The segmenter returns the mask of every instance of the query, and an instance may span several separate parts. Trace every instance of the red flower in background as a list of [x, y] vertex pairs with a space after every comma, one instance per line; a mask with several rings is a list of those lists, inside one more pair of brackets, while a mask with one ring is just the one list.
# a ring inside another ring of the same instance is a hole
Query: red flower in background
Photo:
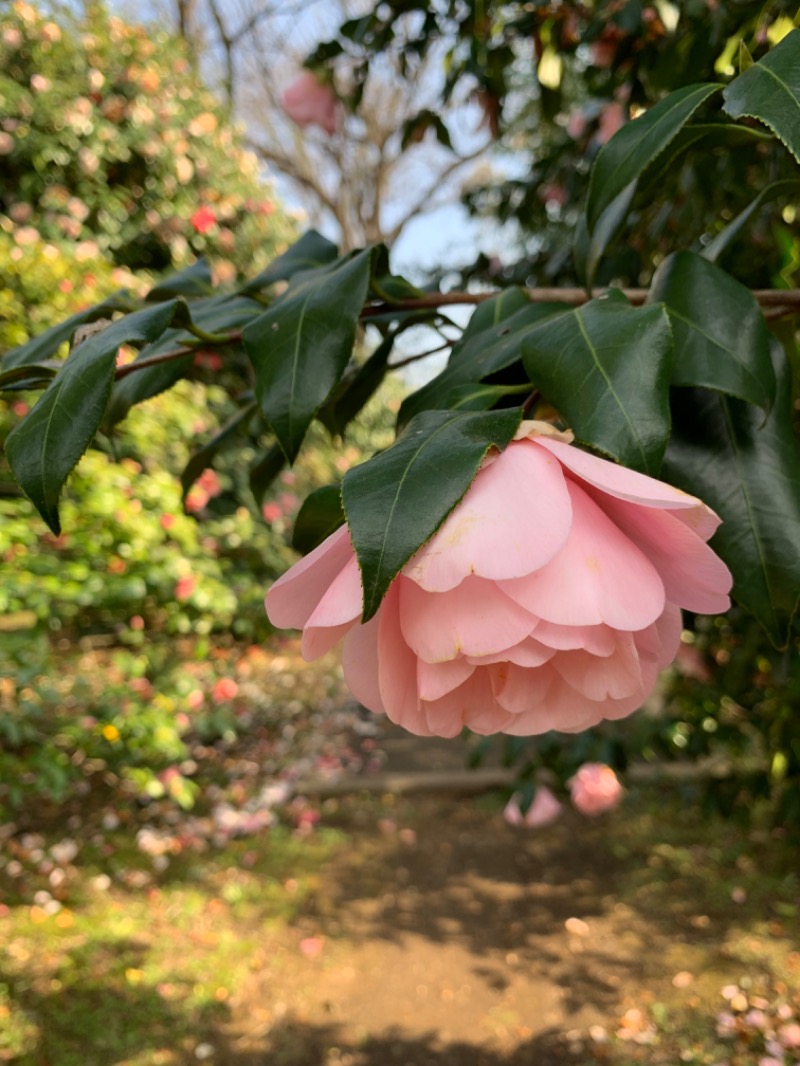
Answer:
[[203, 206], [196, 211], [190, 218], [190, 223], [198, 234], [204, 234], [217, 222], [216, 215], [213, 209], [207, 206]]

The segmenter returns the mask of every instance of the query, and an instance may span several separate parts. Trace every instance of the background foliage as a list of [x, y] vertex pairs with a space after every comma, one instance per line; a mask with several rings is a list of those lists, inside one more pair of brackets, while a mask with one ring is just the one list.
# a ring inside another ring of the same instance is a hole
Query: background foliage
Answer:
[[[292, 245], [293, 225], [264, 189], [226, 116], [196, 80], [175, 41], [130, 26], [91, 5], [91, 28], [64, 9], [56, 20], [16, 1], [2, 21], [4, 115], [0, 146], [8, 166], [0, 187], [0, 255], [6, 258], [2, 304], [5, 461], [50, 526], [46, 531], [3, 467], [1, 555], [14, 569], [0, 605], [8, 616], [72, 635], [105, 632], [133, 647], [158, 635], [263, 637], [262, 586], [287, 565], [290, 520], [311, 488], [339, 481], [356, 461], [389, 445], [398, 391], [379, 392], [393, 364], [427, 354], [418, 325], [451, 353], [446, 368], [398, 409], [399, 442], [344, 478], [343, 502], [369, 586], [371, 614], [394, 576], [468, 486], [488, 446], [507, 442], [523, 411], [562, 416], [585, 446], [676, 483], [702, 496], [727, 519], [716, 545], [735, 573], [738, 594], [782, 652], [740, 613], [725, 622], [687, 619], [703, 667], [668, 693], [660, 715], [573, 741], [549, 740], [510, 751], [531, 776], [545, 768], [565, 781], [576, 763], [595, 756], [621, 767], [637, 755], [699, 758], [721, 748], [736, 769], [732, 788], [715, 787], [716, 801], [730, 809], [771, 794], [783, 815], [797, 811], [800, 753], [792, 678], [797, 652], [798, 559], [784, 550], [800, 533], [800, 478], [796, 442], [797, 354], [791, 301], [779, 302], [796, 277], [797, 123], [776, 124], [759, 76], [773, 67], [789, 86], [789, 116], [799, 116], [798, 41], [783, 8], [610, 5], [594, 9], [464, 5], [443, 15], [424, 7], [384, 5], [344, 27], [308, 60], [313, 67], [348, 65], [354, 107], [371, 57], [400, 48], [401, 66], [436, 42], [450, 41], [442, 97], [449, 100], [463, 78], [474, 88], [502, 157], [512, 149], [525, 176], [472, 191], [470, 207], [515, 222], [516, 241], [502, 262], [480, 259], [462, 275], [507, 286], [480, 306], [464, 331], [453, 327], [440, 277], [424, 289], [392, 274], [384, 247], [345, 254], [313, 230]], [[162, 718], [149, 697], [124, 713], [142, 728], [89, 714], [117, 732], [119, 767], [164, 767], [181, 749], [174, 702]], [[7, 740], [15, 757], [50, 750], [48, 736], [92, 752], [97, 730], [68, 732], [51, 699], [18, 701], [14, 685]], [[514, 281], [651, 286], [648, 297], [614, 291], [580, 306], [534, 301]], [[296, 542], [310, 548], [341, 514], [338, 487], [304, 507]], [[61, 358], [76, 326], [129, 312]], [[768, 324], [749, 288], [776, 288]], [[61, 786], [36, 769], [31, 786], [57, 794]], [[147, 679], [154, 689], [174, 684], [156, 662]]]

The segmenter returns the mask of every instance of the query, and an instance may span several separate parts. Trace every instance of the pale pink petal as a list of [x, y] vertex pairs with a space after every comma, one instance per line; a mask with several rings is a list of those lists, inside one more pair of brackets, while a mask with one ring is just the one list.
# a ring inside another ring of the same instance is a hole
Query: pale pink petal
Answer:
[[682, 629], [682, 614], [680, 608], [668, 602], [662, 615], [653, 625], [635, 633], [634, 637], [638, 650], [643, 670], [651, 663], [656, 674], [674, 660], [678, 651]]
[[450, 661], [438, 663], [429, 663], [419, 658], [417, 665], [418, 691], [420, 699], [430, 701], [438, 699], [459, 686], [473, 674], [475, 666], [463, 657], [459, 657]]
[[351, 554], [344, 566], [330, 584], [324, 595], [306, 622], [307, 626], [321, 627], [338, 625], [355, 620], [362, 613], [363, 597], [361, 575], [355, 555]]
[[403, 573], [427, 591], [444, 591], [455, 587], [469, 574], [491, 579], [519, 577], [540, 568], [556, 554], [566, 541], [571, 521], [571, 511], [560, 463], [526, 439], [511, 443], [490, 465], [479, 471], [466, 495], [429, 542], [421, 548], [405, 567]]
[[378, 637], [382, 606], [376, 615], [365, 624], [352, 627], [345, 637], [342, 654], [342, 662], [345, 681], [355, 698], [364, 706], [375, 713], [385, 713], [379, 685]]
[[306, 661], [312, 661], [322, 656], [335, 647], [354, 625], [352, 621], [337, 626], [315, 627], [306, 627], [303, 631], [301, 641], [301, 654]]
[[471, 656], [468, 661], [476, 665], [487, 665], [503, 662], [511, 662], [523, 667], [532, 668], [539, 666], [550, 660], [555, 653], [555, 649], [539, 642], [532, 638], [528, 638], [519, 644], [491, 655], [480, 657]]
[[663, 612], [665, 601], [663, 585], [657, 571], [642, 552], [627, 539], [581, 488], [572, 482], [567, 482], [573, 506], [573, 525], [566, 545], [558, 555], [542, 569], [526, 577], [498, 583], [500, 588], [531, 613], [545, 620], [559, 624], [579, 626], [605, 624], [621, 630], [639, 630], [652, 623]]
[[663, 482], [604, 459], [592, 455], [578, 448], [547, 437], [535, 437], [535, 443], [555, 455], [563, 465], [580, 478], [611, 496], [649, 507], [681, 512], [678, 517], [705, 539], [709, 538], [719, 525], [721, 520], [715, 513], [698, 499]]
[[534, 639], [555, 650], [565, 650], [582, 648], [594, 655], [604, 656], [612, 654], [616, 646], [615, 635], [616, 631], [607, 625], [581, 626], [562, 626], [540, 620], [534, 631]]
[[401, 577], [399, 581], [400, 619], [404, 639], [418, 656], [429, 663], [450, 661], [460, 654], [479, 657], [492, 654], [520, 643], [533, 627], [534, 621], [527, 612], [502, 593], [494, 583], [475, 577], [468, 577], [456, 588], [440, 593], [426, 592], [410, 579]]
[[379, 685], [382, 702], [389, 719], [416, 735], [429, 736], [434, 735], [428, 724], [418, 696], [417, 687], [417, 662], [416, 657], [403, 638], [399, 617], [399, 582], [395, 582], [388, 591], [379, 611], [378, 657], [379, 661]]
[[547, 697], [540, 706], [514, 716], [514, 721], [503, 730], [510, 735], [535, 735], [554, 730], [562, 732], [577, 732], [596, 724], [605, 718], [622, 717], [639, 708], [644, 701], [646, 694], [640, 691], [629, 697], [619, 700], [609, 699], [595, 701], [574, 689], [559, 675], [553, 670], [554, 677], [547, 691]]
[[343, 525], [314, 550], [298, 562], [271, 586], [267, 593], [265, 605], [270, 620], [275, 626], [283, 628], [302, 628], [335, 578], [354, 554], [347, 526]]
[[350, 626], [361, 615], [363, 599], [361, 577], [355, 555], [351, 556], [331, 583], [328, 589], [306, 622], [302, 639], [302, 655], [309, 660], [317, 658], [333, 647]]
[[533, 802], [524, 816], [524, 825], [529, 828], [546, 828], [560, 817], [563, 807], [551, 790], [545, 786], [538, 785]]
[[518, 715], [528, 712], [547, 704], [550, 690], [558, 675], [552, 669], [549, 663], [534, 669], [527, 669], [514, 663], [506, 662], [486, 668], [491, 680], [494, 697], [498, 704], [511, 714]]
[[501, 731], [511, 716], [495, 704], [492, 695], [492, 688], [487, 671], [479, 669], [462, 685], [435, 701], [422, 703], [429, 728], [434, 735], [455, 738], [465, 726], [479, 734], [493, 734]]
[[594, 499], [615, 523], [646, 555], [657, 569], [663, 581], [667, 600], [694, 612], [709, 614], [723, 613], [730, 608], [729, 592], [732, 585], [732, 577], [728, 568], [700, 536], [668, 511], [650, 509], [609, 497], [600, 500], [597, 494]]
[[604, 657], [591, 655], [585, 650], [561, 651], [552, 659], [552, 666], [572, 687], [593, 700], [620, 699], [641, 691], [643, 680], [637, 649], [631, 633], [618, 632], [614, 654]]
[[523, 816], [519, 805], [520, 793], [514, 793], [504, 808], [503, 816], [505, 821], [510, 825], [517, 827], [523, 825]]

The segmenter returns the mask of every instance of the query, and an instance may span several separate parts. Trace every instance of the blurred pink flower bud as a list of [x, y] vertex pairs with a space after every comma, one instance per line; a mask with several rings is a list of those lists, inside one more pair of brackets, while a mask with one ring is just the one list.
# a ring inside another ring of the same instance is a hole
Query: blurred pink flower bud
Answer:
[[711, 615], [728, 610], [731, 575], [705, 542], [719, 525], [719, 518], [698, 500], [659, 481], [583, 452], [547, 423], [527, 421], [505, 451], [488, 455], [466, 494], [430, 540], [406, 564], [389, 589], [374, 619], [360, 625], [363, 597], [359, 566], [345, 525], [271, 586], [265, 604], [275, 626], [303, 628], [302, 654], [308, 660], [322, 656], [344, 638], [343, 665], [346, 682], [361, 703], [418, 735], [457, 736], [465, 726], [480, 734], [532, 735], [548, 731], [578, 732], [606, 718], [619, 719], [640, 707], [654, 688], [659, 671], [676, 656], [682, 625], [680, 607]]
[[281, 104], [286, 115], [297, 125], [301, 127], [316, 125], [329, 134], [335, 133], [341, 122], [341, 108], [334, 93], [329, 86], [321, 83], [312, 71], [305, 71], [285, 90], [281, 97]]
[[793, 1022], [781, 1026], [778, 1030], [777, 1035], [778, 1040], [783, 1047], [788, 1048], [800, 1048], [800, 1024]]
[[562, 814], [563, 806], [548, 787], [538, 785], [533, 802], [523, 816], [519, 804], [520, 793], [515, 793], [508, 802], [504, 811], [504, 817], [508, 824], [516, 826], [524, 826], [528, 828], [544, 828], [550, 825]]
[[599, 763], [585, 763], [568, 782], [573, 804], [579, 812], [587, 816], [594, 816], [617, 807], [623, 795], [623, 789], [614, 771], [609, 766]]

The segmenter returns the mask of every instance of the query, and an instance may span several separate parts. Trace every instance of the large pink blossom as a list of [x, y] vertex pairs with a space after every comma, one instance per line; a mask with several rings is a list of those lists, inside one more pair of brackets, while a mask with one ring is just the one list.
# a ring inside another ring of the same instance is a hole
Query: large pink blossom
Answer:
[[359, 566], [345, 525], [281, 577], [267, 593], [267, 611], [275, 626], [303, 628], [302, 653], [309, 661], [327, 652], [343, 637], [343, 675], [358, 700], [416, 734], [453, 737], [465, 726], [478, 733], [538, 734], [550, 730], [578, 732], [604, 719], [619, 719], [640, 707], [654, 688], [659, 671], [675, 658], [681, 633], [681, 607], [709, 615], [727, 610], [731, 577], [726, 567], [706, 543], [720, 521], [701, 501], [661, 482], [584, 452], [546, 423], [524, 422], [506, 450], [489, 454], [464, 497], [435, 534], [402, 568], [372, 620], [361, 625], [362, 591]]
[[594, 816], [617, 807], [623, 795], [623, 788], [612, 768], [603, 763], [587, 763], [582, 765], [568, 782], [572, 803], [580, 813], [589, 816]]
[[286, 115], [297, 125], [302, 127], [317, 125], [329, 134], [333, 134], [338, 128], [341, 116], [341, 108], [330, 86], [320, 82], [312, 71], [305, 71], [285, 90], [281, 97], [281, 104]]

